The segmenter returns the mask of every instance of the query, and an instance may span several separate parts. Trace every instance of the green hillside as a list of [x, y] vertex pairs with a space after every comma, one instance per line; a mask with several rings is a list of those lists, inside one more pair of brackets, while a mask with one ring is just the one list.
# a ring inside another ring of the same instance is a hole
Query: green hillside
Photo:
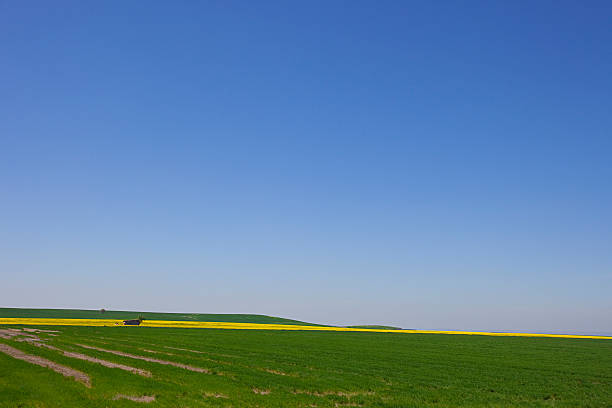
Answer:
[[254, 323], [273, 324], [304, 325], [317, 325], [295, 320], [263, 315], [251, 314], [206, 314], [184, 313], [168, 313], [125, 311], [106, 311], [102, 313], [100, 310], [56, 309], [32, 309], [10, 308], [0, 308], [0, 318], [71, 318], [94, 319], [135, 319], [141, 316], [147, 320], [195, 321], [218, 322]]

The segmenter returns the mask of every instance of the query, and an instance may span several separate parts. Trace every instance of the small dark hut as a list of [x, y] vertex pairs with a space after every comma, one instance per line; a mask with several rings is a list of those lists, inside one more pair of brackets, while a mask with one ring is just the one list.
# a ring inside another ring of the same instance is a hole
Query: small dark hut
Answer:
[[135, 320], [124, 320], [123, 323], [125, 325], [140, 325], [141, 321], [142, 320], [137, 319]]

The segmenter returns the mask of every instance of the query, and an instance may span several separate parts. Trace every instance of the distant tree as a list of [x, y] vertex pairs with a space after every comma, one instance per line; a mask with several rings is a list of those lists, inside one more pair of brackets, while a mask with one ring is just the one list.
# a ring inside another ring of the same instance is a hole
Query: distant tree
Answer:
[[106, 311], [106, 309], [102, 308], [101, 310], [100, 308], [100, 313], [104, 314]]

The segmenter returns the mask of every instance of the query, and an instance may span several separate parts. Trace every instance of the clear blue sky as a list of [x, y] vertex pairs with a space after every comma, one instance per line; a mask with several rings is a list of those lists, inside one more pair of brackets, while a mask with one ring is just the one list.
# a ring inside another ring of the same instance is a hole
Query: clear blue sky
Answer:
[[94, 308], [233, 313], [260, 313], [335, 324], [377, 323], [427, 329], [473, 329], [612, 333], [612, 2], [413, 2], [407, 1], [209, 2], [10, 2], [0, 4], [0, 306]]

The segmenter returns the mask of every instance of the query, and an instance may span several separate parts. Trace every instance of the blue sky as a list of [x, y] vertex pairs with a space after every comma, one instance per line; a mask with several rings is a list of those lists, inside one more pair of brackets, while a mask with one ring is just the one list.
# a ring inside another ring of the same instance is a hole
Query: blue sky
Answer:
[[609, 2], [411, 2], [208, 2], [5, 2], [0, 7], [0, 241], [1, 306], [94, 308], [227, 313], [260, 313], [334, 324], [379, 323], [426, 329], [472, 329], [612, 333], [612, 59]]

